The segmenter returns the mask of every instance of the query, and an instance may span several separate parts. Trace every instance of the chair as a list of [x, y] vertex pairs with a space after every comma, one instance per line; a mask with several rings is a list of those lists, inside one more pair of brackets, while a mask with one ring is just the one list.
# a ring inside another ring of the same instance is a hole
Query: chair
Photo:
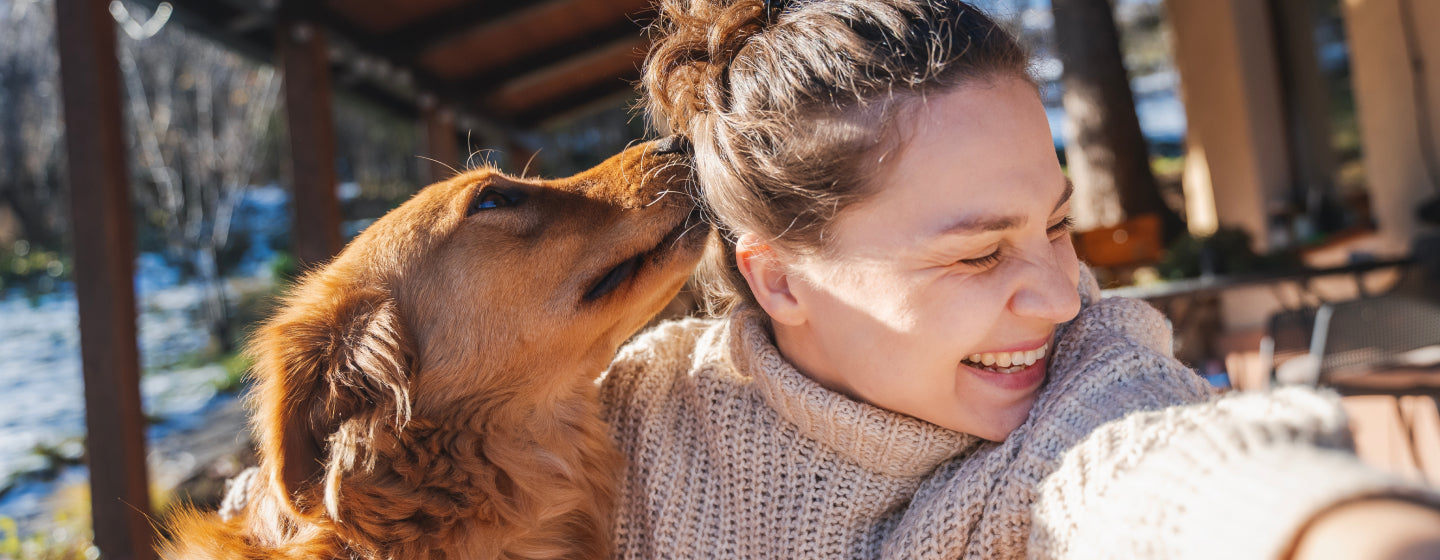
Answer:
[[1294, 309], [1287, 309], [1273, 314], [1268, 321], [1265, 335], [1260, 342], [1260, 363], [1268, 369], [1266, 376], [1270, 378], [1272, 385], [1278, 381], [1312, 383], [1317, 380], [1309, 379], [1294, 380], [1279, 372], [1280, 366], [1296, 358], [1302, 358], [1308, 354], [1314, 330], [1316, 309], [1312, 307], [1302, 307]]
[[1317, 383], [1334, 389], [1342, 395], [1355, 433], [1357, 453], [1370, 464], [1432, 484], [1440, 482], [1440, 445], [1434, 437], [1440, 396], [1440, 369], [1430, 367], [1440, 362], [1440, 305], [1430, 299], [1393, 294], [1325, 305], [1318, 310], [1310, 360], [1314, 365]]
[[1318, 361], [1318, 381], [1322, 384], [1331, 379], [1397, 365], [1402, 354], [1440, 344], [1440, 306], [1429, 300], [1406, 295], [1390, 294], [1322, 305], [1316, 313], [1310, 355]]

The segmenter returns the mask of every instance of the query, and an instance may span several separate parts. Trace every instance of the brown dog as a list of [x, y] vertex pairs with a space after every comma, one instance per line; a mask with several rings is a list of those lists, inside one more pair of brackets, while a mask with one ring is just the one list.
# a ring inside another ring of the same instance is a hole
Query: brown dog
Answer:
[[256, 384], [251, 403], [261, 465], [240, 492], [245, 504], [226, 519], [193, 511], [179, 515], [172, 526], [176, 539], [162, 549], [166, 558], [402, 559], [599, 558], [609, 554], [609, 517], [620, 460], [599, 417], [594, 382], [621, 343], [674, 297], [700, 256], [708, 228], [700, 227], [687, 188], [690, 172], [682, 141], [673, 138], [636, 146], [577, 176], [550, 181], [511, 178], [492, 169], [472, 171], [429, 187], [370, 226], [331, 263], [305, 277], [251, 343]]

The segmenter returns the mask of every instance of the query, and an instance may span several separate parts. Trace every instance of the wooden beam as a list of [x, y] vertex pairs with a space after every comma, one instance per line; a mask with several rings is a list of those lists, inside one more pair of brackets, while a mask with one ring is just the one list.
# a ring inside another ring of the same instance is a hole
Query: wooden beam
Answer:
[[425, 166], [429, 180], [433, 182], [438, 182], [449, 178], [463, 165], [459, 151], [454, 112], [431, 100], [422, 100], [421, 112], [422, 116], [423, 135], [425, 139]]
[[600, 108], [606, 108], [624, 104], [626, 99], [633, 101], [637, 93], [633, 85], [639, 78], [638, 71], [632, 75], [618, 77], [614, 80], [602, 82], [586, 88], [577, 90], [543, 104], [537, 105], [513, 116], [514, 127], [523, 128], [538, 128], [548, 126], [566, 119], [586, 114]]
[[[544, 116], [553, 116], [594, 100], [568, 95], [576, 91], [592, 89], [593, 80], [611, 78], [622, 81], [638, 79], [638, 72], [630, 67], [597, 79], [598, 69], [584, 67], [586, 61], [616, 62], [611, 51], [616, 43], [630, 42], [642, 45], [630, 66], [637, 68], [644, 55], [641, 29], [655, 16], [649, 0], [551, 0], [539, 3], [514, 0], [474, 4], [440, 13], [392, 32], [378, 34], [355, 24], [335, 2], [321, 3], [316, 0], [291, 0], [281, 6], [281, 11], [302, 14], [340, 36], [360, 50], [397, 66], [408, 68], [419, 91], [434, 94], [454, 109], [498, 125], [520, 123], [516, 112], [497, 112], [489, 105], [478, 102], [512, 79], [529, 82], [530, 74], [553, 74], [550, 67], [582, 70], [578, 85], [551, 93], [534, 104]], [[533, 45], [535, 53], [514, 59], [483, 45], [477, 50], [485, 54], [477, 59], [504, 59], [505, 63], [485, 66], [486, 72], [483, 76], [465, 75], [457, 82], [454, 76], [442, 74], [425, 64], [431, 55], [422, 53], [433, 46], [466, 43], [477, 36], [487, 36], [496, 28], [524, 29], [523, 34], [548, 36], [537, 43], [505, 34], [500, 43], [522, 42]], [[598, 45], [604, 53], [599, 58], [588, 52]], [[597, 89], [609, 94], [616, 89], [613, 85]], [[562, 107], [555, 104], [559, 98], [570, 103]], [[586, 53], [574, 58], [575, 52]]]
[[[263, 63], [276, 63], [278, 59], [277, 15], [256, 5], [236, 6], [242, 0], [165, 0], [175, 5], [174, 20], [193, 32], [203, 35], [240, 54]], [[365, 101], [376, 105], [401, 118], [412, 119], [417, 117], [418, 110], [415, 97], [394, 91], [386, 84], [377, 84], [372, 78], [360, 77], [348, 81], [343, 79], [345, 68], [343, 62], [335, 61], [331, 66], [333, 80], [332, 85]], [[327, 19], [331, 14], [311, 5], [301, 4], [298, 9], [287, 3], [282, 6], [285, 10], [297, 12], [295, 19], [321, 22], [321, 27], [332, 27]], [[437, 81], [425, 74], [412, 72], [419, 87], [435, 91], [448, 90], [444, 83]], [[152, 9], [162, 0], [133, 0]], [[342, 25], [336, 33], [360, 32], [358, 28]], [[402, 66], [410, 70], [409, 64]]]
[[329, 62], [324, 29], [303, 20], [282, 20], [277, 29], [279, 67], [283, 74], [293, 180], [292, 190], [294, 218], [293, 225], [293, 251], [302, 268], [321, 265], [341, 250], [340, 220], [341, 213], [337, 195], [338, 185]]
[[528, 8], [536, 3], [532, 0], [492, 0], [465, 4], [458, 8], [441, 12], [392, 32], [370, 37], [372, 46], [403, 60], [412, 61], [430, 47], [447, 42], [465, 34], [474, 28], [503, 17], [522, 8]]
[[134, 243], [115, 31], [107, 0], [57, 0], [56, 14], [71, 201], [76, 285], [86, 406], [87, 448], [95, 545], [106, 559], [147, 560], [155, 558], [145, 457], [144, 419], [141, 407], [133, 282]]
[[495, 90], [510, 81], [536, 70], [564, 63], [568, 59], [595, 49], [597, 45], [607, 45], [619, 41], [641, 37], [645, 23], [654, 18], [653, 11], [636, 16], [637, 21], [626, 18], [608, 26], [592, 30], [569, 40], [534, 49], [513, 60], [498, 57], [489, 60], [479, 67], [479, 72], [456, 82], [452, 89], [456, 95], [482, 95]]
[[644, 38], [637, 36], [622, 39], [582, 55], [518, 78], [511, 81], [485, 99], [484, 105], [493, 114], [511, 117], [532, 112], [538, 108], [569, 97], [575, 92], [597, 87], [628, 85], [628, 81], [637, 77], [649, 43]]
[[[316, 0], [288, 0], [280, 5], [281, 20], [306, 21], [332, 32], [357, 52], [395, 66], [407, 69], [413, 81], [415, 92], [422, 95], [406, 96], [407, 100], [416, 110], [408, 111], [410, 116], [418, 113], [419, 98], [425, 93], [439, 94], [455, 109], [464, 111], [472, 116], [489, 122], [491, 116], [479, 113], [471, 98], [455, 96], [449, 82], [438, 78], [419, 65], [394, 43], [357, 25], [343, 14]], [[386, 97], [394, 98], [384, 83], [377, 83], [373, 78], [365, 78], [364, 82], [346, 85], [346, 89], [363, 94], [382, 93], [376, 100], [386, 102]]]
[[[331, 9], [344, 11], [348, 19], [370, 32], [378, 34], [389, 33], [424, 21], [438, 13], [449, 11], [466, 4], [477, 4], [476, 0], [325, 0], [323, 4]], [[481, 5], [485, 4], [487, 0], [478, 0]]]
[[[549, 0], [480, 26], [474, 27], [448, 41], [436, 41], [420, 55], [420, 62], [437, 76], [444, 79], [459, 79], [484, 74], [534, 58], [532, 53], [547, 52], [563, 46], [571, 47], [563, 53], [566, 57], [585, 52], [625, 36], [639, 37], [642, 29], [640, 21], [653, 19], [654, 10], [650, 6], [650, 0]], [[542, 66], [530, 66], [525, 70], [532, 71]]]

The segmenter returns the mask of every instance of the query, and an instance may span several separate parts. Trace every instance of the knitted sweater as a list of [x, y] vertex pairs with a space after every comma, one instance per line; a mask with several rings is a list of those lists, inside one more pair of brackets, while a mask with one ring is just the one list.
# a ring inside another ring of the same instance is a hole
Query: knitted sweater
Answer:
[[1161, 315], [1142, 302], [1120, 299], [1098, 301], [1093, 279], [1086, 275], [1080, 316], [1062, 328], [1047, 378], [1028, 419], [1003, 442], [990, 442], [849, 399], [824, 388], [795, 370], [778, 352], [760, 313], [742, 310], [718, 321], [691, 319], [659, 325], [624, 348], [601, 382], [601, 399], [616, 442], [628, 458], [614, 530], [619, 558], [979, 558], [1062, 557], [1269, 558], [1284, 554], [1305, 519], [1343, 500], [1382, 495], [1418, 496], [1423, 493], [1360, 465], [1349, 452], [1347, 424], [1334, 397], [1300, 389], [1218, 398], [1200, 378], [1170, 356], [1170, 334]]

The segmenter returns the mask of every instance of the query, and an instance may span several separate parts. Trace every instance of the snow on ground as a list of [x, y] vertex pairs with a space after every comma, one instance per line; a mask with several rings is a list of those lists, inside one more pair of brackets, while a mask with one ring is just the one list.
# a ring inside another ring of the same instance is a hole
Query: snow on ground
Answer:
[[[78, 328], [78, 309], [72, 288], [66, 287], [54, 293], [32, 300], [13, 293], [0, 296], [0, 493], [0, 515], [24, 520], [43, 516], [45, 498], [60, 486], [85, 481], [84, 467], [64, 468], [55, 474], [49, 459], [34, 452], [45, 447], [71, 459], [80, 457], [85, 429], [84, 403]], [[208, 413], [224, 407], [229, 397], [217, 396], [216, 383], [227, 376], [223, 366], [176, 367], [188, 357], [205, 350], [210, 340], [196, 317], [203, 290], [194, 285], [169, 285], [143, 290], [137, 300], [139, 337], [142, 365], [146, 372], [140, 385], [146, 415], [159, 420], [146, 431], [151, 442], [157, 442], [168, 435], [202, 426]], [[172, 457], [152, 457], [152, 465], [178, 460]], [[251, 290], [269, 280], [245, 280]], [[36, 474], [50, 470], [55, 479], [45, 480]]]

